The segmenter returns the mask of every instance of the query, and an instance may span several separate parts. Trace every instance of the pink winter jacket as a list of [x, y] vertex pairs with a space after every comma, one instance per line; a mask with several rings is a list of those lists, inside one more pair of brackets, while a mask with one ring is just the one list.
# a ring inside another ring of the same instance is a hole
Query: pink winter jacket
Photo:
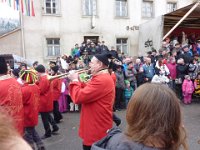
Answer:
[[194, 91], [194, 85], [192, 81], [190, 80], [185, 79], [182, 85], [182, 89], [183, 93], [192, 94]]

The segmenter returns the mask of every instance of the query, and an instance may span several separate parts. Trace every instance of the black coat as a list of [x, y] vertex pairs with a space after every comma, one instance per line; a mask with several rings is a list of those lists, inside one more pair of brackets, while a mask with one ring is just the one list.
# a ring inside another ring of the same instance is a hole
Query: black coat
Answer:
[[187, 76], [188, 72], [188, 66], [187, 65], [183, 65], [179, 64], [176, 66], [177, 74], [177, 78], [181, 78], [182, 80], [183, 81], [185, 77], [186, 74]]
[[142, 72], [138, 72], [136, 77], [137, 81], [137, 86], [139, 86], [143, 84], [144, 82], [145, 84], [145, 74]]

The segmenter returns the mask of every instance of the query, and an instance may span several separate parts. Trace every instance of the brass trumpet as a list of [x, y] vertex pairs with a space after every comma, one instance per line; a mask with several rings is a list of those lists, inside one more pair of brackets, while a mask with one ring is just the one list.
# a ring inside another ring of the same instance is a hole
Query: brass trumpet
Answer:
[[[68, 73], [64, 73], [59, 75], [53, 76], [48, 76], [48, 80], [52, 81], [53, 80], [58, 78], [62, 78], [60, 77], [65, 78], [70, 74]], [[80, 74], [86, 72], [90, 70], [90, 68], [88, 69], [83, 69], [75, 70], [75, 74], [76, 73]]]

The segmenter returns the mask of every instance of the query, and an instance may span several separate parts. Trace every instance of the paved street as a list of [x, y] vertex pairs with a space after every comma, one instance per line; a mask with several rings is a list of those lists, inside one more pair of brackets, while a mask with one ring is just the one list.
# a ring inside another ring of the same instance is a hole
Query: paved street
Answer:
[[[60, 130], [58, 135], [53, 135], [51, 138], [44, 140], [47, 150], [81, 150], [81, 140], [78, 136], [79, 117], [79, 113], [67, 113], [63, 114], [64, 118], [63, 122], [59, 124]], [[184, 123], [187, 129], [188, 135], [188, 141], [190, 146], [190, 150], [200, 150], [200, 146], [197, 142], [200, 138], [200, 102], [194, 102], [193, 104], [189, 105], [181, 105], [183, 113], [184, 119]], [[119, 111], [121, 112], [116, 112], [116, 113], [123, 121], [121, 128], [124, 129], [126, 125], [125, 120], [125, 111]], [[37, 129], [41, 135], [44, 131], [40, 120], [40, 123]]]

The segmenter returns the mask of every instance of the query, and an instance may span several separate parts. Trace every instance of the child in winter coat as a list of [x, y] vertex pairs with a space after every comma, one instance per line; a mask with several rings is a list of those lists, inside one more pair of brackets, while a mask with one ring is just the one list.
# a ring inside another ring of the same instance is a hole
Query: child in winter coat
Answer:
[[125, 83], [126, 87], [124, 93], [126, 105], [127, 106], [130, 99], [133, 93], [133, 89], [130, 85], [130, 82], [127, 80], [125, 80]]
[[194, 81], [195, 92], [194, 92], [196, 96], [200, 96], [200, 72], [199, 72], [196, 79]]
[[192, 99], [192, 94], [194, 91], [194, 85], [192, 81], [191, 80], [190, 76], [188, 75], [186, 75], [184, 81], [182, 85], [182, 89], [184, 98], [184, 103], [186, 104], [190, 104]]

